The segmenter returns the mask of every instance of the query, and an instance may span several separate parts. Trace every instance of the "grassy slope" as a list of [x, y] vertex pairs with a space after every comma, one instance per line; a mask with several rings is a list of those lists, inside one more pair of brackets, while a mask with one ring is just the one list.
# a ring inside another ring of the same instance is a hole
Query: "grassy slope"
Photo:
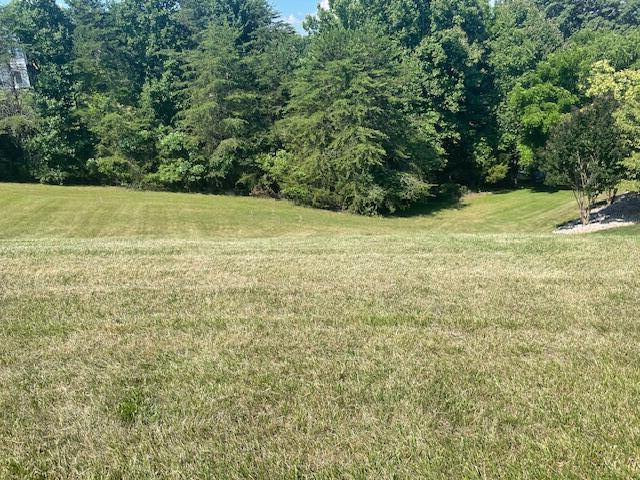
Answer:
[[570, 195], [522, 192], [471, 198], [465, 207], [414, 218], [369, 219], [296, 208], [272, 201], [132, 192], [122, 190], [0, 185], [0, 478], [391, 478], [630, 478], [639, 476], [640, 314], [640, 240], [634, 234], [562, 238], [548, 234], [553, 225], [574, 215]]
[[284, 235], [387, 234], [415, 232], [495, 233], [500, 232], [549, 232], [560, 221], [575, 217], [575, 207], [570, 193], [535, 193], [525, 190], [503, 194], [479, 196], [469, 199], [456, 208], [436, 210], [428, 214], [406, 218], [368, 218], [295, 207], [285, 202], [240, 198], [197, 195], [139, 192], [120, 189], [47, 187], [36, 185], [0, 185], [0, 211], [10, 212], [0, 217], [0, 238], [35, 237], [77, 237], [81, 238], [145, 236], [165, 238], [232, 238], [271, 237]]

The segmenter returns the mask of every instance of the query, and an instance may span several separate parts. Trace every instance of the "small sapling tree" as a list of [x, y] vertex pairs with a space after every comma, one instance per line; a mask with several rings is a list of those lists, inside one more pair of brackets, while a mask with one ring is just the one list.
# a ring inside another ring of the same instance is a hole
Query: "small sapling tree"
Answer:
[[618, 104], [611, 96], [603, 96], [595, 99], [592, 104], [572, 112], [552, 131], [541, 166], [546, 175], [546, 183], [557, 186], [569, 186], [573, 191], [580, 210], [580, 219], [584, 225], [589, 225], [592, 209], [599, 195], [613, 191], [624, 176], [625, 170], [623, 162], [627, 154], [619, 129], [613, 117]]

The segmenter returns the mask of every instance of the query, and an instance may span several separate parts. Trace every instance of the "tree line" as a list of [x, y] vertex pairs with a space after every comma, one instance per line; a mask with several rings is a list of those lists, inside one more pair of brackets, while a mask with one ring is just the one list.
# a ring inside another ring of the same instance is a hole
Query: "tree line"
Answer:
[[32, 89], [5, 85], [0, 92], [0, 181], [34, 181], [57, 184], [110, 184], [175, 190], [267, 195], [317, 207], [367, 214], [386, 214], [419, 205], [438, 195], [453, 194], [463, 187], [476, 189], [538, 180], [575, 189], [585, 220], [596, 197], [606, 192], [612, 197], [621, 179], [638, 177], [640, 158], [640, 0], [501, 0], [492, 5], [486, 0], [334, 0], [305, 21], [306, 36], [282, 21], [267, 0], [67, 0], [63, 6], [54, 0], [14, 0], [0, 9], [0, 61], [6, 65], [17, 48], [25, 53]]

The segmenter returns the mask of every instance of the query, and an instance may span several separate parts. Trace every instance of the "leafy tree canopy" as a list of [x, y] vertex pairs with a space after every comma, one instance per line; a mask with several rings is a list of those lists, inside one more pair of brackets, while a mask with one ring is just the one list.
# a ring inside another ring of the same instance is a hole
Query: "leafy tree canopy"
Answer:
[[629, 172], [630, 176], [640, 181], [640, 69], [628, 69], [617, 71], [611, 66], [607, 60], [603, 60], [594, 64], [589, 82], [588, 94], [595, 97], [606, 95], [612, 96], [618, 102], [618, 107], [614, 113], [614, 117], [621, 136], [629, 152], [629, 157], [625, 160], [625, 165]]
[[584, 29], [613, 30], [618, 29], [622, 30], [630, 27], [638, 26], [640, 17], [640, 2], [636, 0], [535, 0], [544, 10], [547, 16], [555, 20], [566, 37], [570, 36]]
[[592, 66], [595, 62], [606, 59], [618, 68], [626, 68], [638, 65], [640, 61], [640, 30], [631, 30], [623, 33], [613, 32], [583, 32], [572, 39], [570, 43], [550, 56], [539, 64], [536, 69], [524, 75], [509, 95], [509, 107], [518, 118], [520, 126], [520, 148], [526, 159], [533, 161], [547, 141], [550, 132], [574, 106], [581, 107], [589, 103], [590, 98], [587, 92]]
[[624, 167], [621, 160], [628, 154], [613, 116], [618, 104], [612, 97], [597, 97], [593, 103], [581, 109], [576, 109], [555, 127], [548, 141], [541, 166], [546, 175], [547, 182], [552, 185], [568, 186], [572, 188], [579, 206], [581, 219], [584, 224], [589, 224], [591, 210], [598, 196], [606, 192], [613, 192], [624, 177]]

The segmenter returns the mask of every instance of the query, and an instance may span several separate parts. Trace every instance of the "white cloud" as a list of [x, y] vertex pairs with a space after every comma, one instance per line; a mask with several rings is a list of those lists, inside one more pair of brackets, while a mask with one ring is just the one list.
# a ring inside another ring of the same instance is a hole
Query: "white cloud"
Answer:
[[285, 22], [286, 22], [296, 27], [296, 28], [301, 27], [303, 21], [303, 17], [295, 14], [290, 14], [284, 18]]
[[320, 7], [321, 8], [325, 10], [329, 10], [329, 0], [321, 0]]

